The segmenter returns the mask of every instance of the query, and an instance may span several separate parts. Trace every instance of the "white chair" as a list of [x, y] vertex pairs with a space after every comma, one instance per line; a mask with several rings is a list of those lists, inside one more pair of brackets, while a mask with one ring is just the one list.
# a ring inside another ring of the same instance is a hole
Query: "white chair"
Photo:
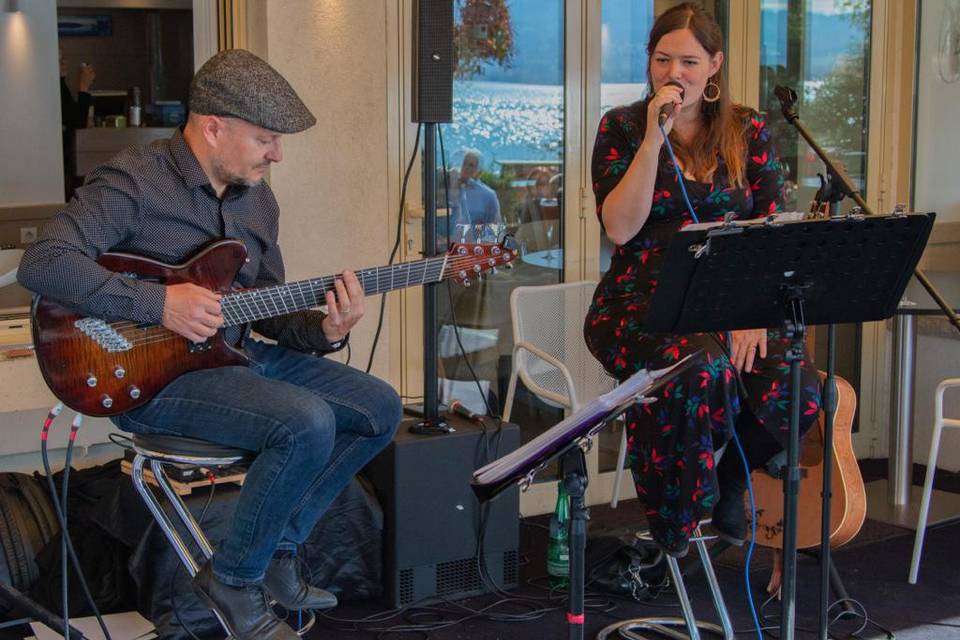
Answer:
[[943, 404], [944, 394], [947, 389], [960, 387], [960, 378], [945, 379], [937, 386], [935, 394], [934, 425], [931, 441], [921, 505], [916, 532], [908, 582], [915, 585], [917, 580], [931, 497], [941, 435], [944, 428], [960, 428], [960, 419], [945, 418]]
[[510, 303], [514, 343], [511, 375], [503, 412], [504, 421], [509, 421], [518, 379], [534, 394], [549, 404], [574, 411], [597, 396], [613, 388], [616, 383], [588, 351], [582, 333], [583, 322], [597, 282], [582, 281], [554, 285], [517, 287], [511, 292]]

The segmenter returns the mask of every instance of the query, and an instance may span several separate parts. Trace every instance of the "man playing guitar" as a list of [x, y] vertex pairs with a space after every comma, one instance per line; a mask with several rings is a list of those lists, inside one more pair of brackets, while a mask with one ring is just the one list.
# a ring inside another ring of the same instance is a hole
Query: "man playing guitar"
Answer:
[[387, 383], [345, 365], [317, 356], [343, 348], [349, 333], [364, 313], [364, 290], [352, 272], [345, 272], [325, 295], [328, 312], [305, 310], [252, 322], [252, 329], [278, 344], [246, 338], [244, 327], [224, 321], [224, 294], [190, 282], [161, 282], [107, 269], [96, 261], [106, 252], [137, 254], [161, 263], [179, 264], [215, 239], [235, 238], [245, 246], [246, 257], [232, 284], [237, 290], [283, 284], [284, 266], [278, 242], [278, 204], [263, 177], [270, 164], [282, 160], [281, 135], [307, 129], [317, 121], [284, 78], [264, 61], [241, 49], [219, 52], [197, 72], [191, 84], [188, 122], [168, 140], [126, 150], [93, 171], [65, 208], [53, 218], [24, 256], [18, 275], [22, 286], [83, 314], [112, 321], [129, 321], [126, 326], [160, 325], [198, 345], [222, 332], [223, 341], [251, 359], [249, 365], [208, 368], [180, 374], [144, 404], [111, 419], [129, 432], [188, 436], [258, 452], [246, 476], [230, 530], [194, 580], [194, 589], [219, 610], [234, 638], [298, 638], [265, 604], [263, 590], [288, 609], [327, 608], [337, 604], [333, 595], [302, 582], [293, 553], [351, 477], [389, 443], [402, 415], [398, 396]]

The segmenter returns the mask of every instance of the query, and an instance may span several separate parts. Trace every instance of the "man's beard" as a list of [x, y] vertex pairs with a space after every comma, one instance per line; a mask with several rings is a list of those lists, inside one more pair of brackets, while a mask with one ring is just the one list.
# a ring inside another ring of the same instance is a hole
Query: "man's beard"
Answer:
[[263, 182], [263, 176], [254, 180], [239, 175], [232, 172], [219, 162], [214, 165], [214, 170], [218, 179], [225, 184], [231, 186], [254, 187]]

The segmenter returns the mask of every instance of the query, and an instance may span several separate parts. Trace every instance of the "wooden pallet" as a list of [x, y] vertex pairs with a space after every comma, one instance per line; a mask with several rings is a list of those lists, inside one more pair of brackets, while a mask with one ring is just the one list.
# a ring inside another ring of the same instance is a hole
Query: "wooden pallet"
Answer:
[[[210, 483], [207, 479], [203, 479], [187, 482], [182, 482], [170, 478], [170, 483], [174, 490], [179, 495], [188, 495], [192, 493], [194, 489], [202, 490], [209, 487]], [[234, 483], [241, 486], [245, 477], [245, 473], [241, 472], [228, 475], [215, 477], [214, 484]], [[144, 467], [144, 476], [147, 482], [155, 486], [159, 487], [150, 467]], [[132, 463], [128, 460], [121, 460], [121, 471], [128, 475], [132, 475]]]

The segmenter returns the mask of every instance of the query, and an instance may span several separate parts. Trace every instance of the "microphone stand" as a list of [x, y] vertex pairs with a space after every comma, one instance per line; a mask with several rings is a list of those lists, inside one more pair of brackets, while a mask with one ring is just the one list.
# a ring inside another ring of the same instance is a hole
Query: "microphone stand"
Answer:
[[[796, 92], [790, 88], [782, 86], [777, 86], [774, 91], [781, 104], [782, 111], [785, 118], [799, 133], [810, 146], [827, 168], [828, 172], [837, 180], [836, 185], [844, 195], [850, 197], [866, 215], [874, 215], [873, 211], [867, 204], [846, 173], [834, 163], [824, 150], [820, 147], [799, 119], [794, 107], [798, 99]], [[921, 270], [916, 267], [914, 275], [954, 327], [960, 332], [960, 317], [953, 310]]]
[[[422, 420], [410, 426], [409, 432], [422, 435], [438, 435], [450, 433], [452, 429], [439, 413], [438, 338], [438, 283], [429, 281], [423, 285], [424, 400]], [[429, 122], [425, 124], [424, 149], [424, 198], [425, 202], [424, 225], [424, 255], [428, 258], [436, 256], [436, 149], [437, 123]]]
[[[836, 324], [829, 324], [828, 331], [827, 375], [824, 387], [823, 406], [825, 412], [824, 431], [823, 475], [819, 589], [820, 603], [818, 635], [819, 640], [828, 640], [829, 585], [832, 573], [830, 542], [830, 504], [832, 496], [833, 434], [834, 419], [838, 398], [834, 377], [836, 336]], [[850, 197], [866, 215], [875, 215], [843, 169], [837, 166], [800, 121], [795, 108], [798, 97], [793, 89], [778, 85], [774, 92], [780, 102], [784, 117], [798, 132], [814, 151], [827, 168], [827, 178], [821, 177], [821, 187], [816, 197], [817, 203], [830, 202], [830, 216], [836, 215], [839, 201], [844, 197]], [[794, 640], [794, 610], [796, 579], [796, 549], [787, 549], [785, 544], [784, 555], [783, 606], [781, 618], [781, 639]], [[916, 267], [914, 274], [956, 329], [960, 332], [960, 319], [920, 269]]]

